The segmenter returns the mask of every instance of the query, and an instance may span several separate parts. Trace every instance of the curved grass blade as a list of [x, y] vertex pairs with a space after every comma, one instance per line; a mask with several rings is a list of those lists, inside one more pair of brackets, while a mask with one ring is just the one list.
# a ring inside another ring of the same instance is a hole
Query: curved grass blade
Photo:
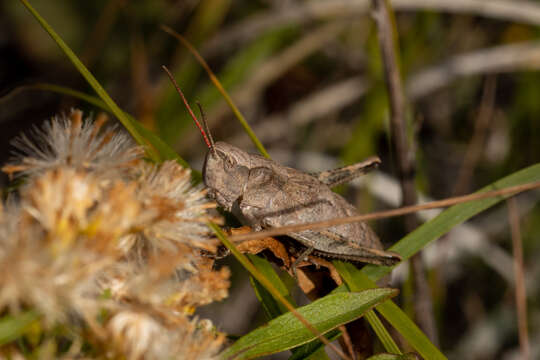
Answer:
[[[405, 339], [423, 358], [437, 360], [446, 360], [446, 358], [440, 351], [402, 310], [392, 301], [386, 301], [375, 308]], [[375, 288], [378, 286], [364, 274], [351, 264], [338, 261], [332, 262], [347, 284], [351, 284], [356, 289], [370, 289]]]
[[112, 99], [95, 78], [75, 54], [57, 33], [52, 28], [38, 12], [31, 6], [27, 0], [19, 0], [35, 18], [61, 49], [73, 64], [82, 76], [86, 79], [89, 84], [103, 101], [104, 101], [108, 108], [118, 119], [130, 133], [136, 141], [136, 142], [145, 147], [148, 155], [154, 161], [159, 161], [159, 156], [155, 149], [149, 145], [145, 138], [141, 135], [136, 126], [124, 113]]
[[[253, 264], [276, 288], [293, 306], [297, 306], [291, 296], [289, 290], [278, 275], [270, 263], [265, 259], [255, 255], [246, 254]], [[254, 278], [249, 277], [256, 295], [263, 307], [270, 320], [288, 312], [286, 307], [278, 301]], [[320, 360], [329, 360], [328, 356], [323, 350], [325, 345], [320, 341], [316, 339], [309, 343], [290, 350], [294, 353], [289, 360], [301, 359]], [[342, 336], [340, 330], [334, 330], [325, 336], [330, 342]]]
[[[401, 351], [388, 332], [374, 311], [371, 310], [366, 313], [366, 318], [374, 331], [386, 350], [391, 353], [400, 355]], [[334, 265], [347, 285], [350, 291], [354, 291], [355, 292], [363, 290], [362, 288], [357, 285], [354, 279], [349, 270], [349, 267], [345, 267], [343, 262], [336, 261]]]
[[[394, 245], [389, 249], [398, 253], [405, 259], [413, 255], [432, 241], [438, 238], [450, 230], [455, 226], [496, 204], [506, 197], [499, 197], [482, 199], [456, 205], [444, 211], [435, 218], [421, 226]], [[392, 301], [387, 301], [376, 308], [391, 324], [424, 358], [435, 359], [447, 359], [444, 355], [437, 349], [407, 315]], [[349, 277], [348, 284], [354, 283], [356, 289], [366, 289], [376, 287], [374, 282], [391, 271], [390, 267], [366, 265], [361, 271], [349, 264], [334, 262], [341, 276], [345, 278]], [[540, 181], [540, 164], [536, 164], [516, 172], [489, 185], [479, 191], [483, 192], [513, 186]]]
[[378, 354], [368, 358], [367, 360], [417, 360], [418, 358], [416, 355], [412, 354], [404, 354], [400, 355], [392, 354]]
[[[262, 36], [255, 42], [241, 49], [230, 56], [216, 75], [224, 88], [231, 89], [244, 83], [255, 69], [281, 46], [288, 33], [283, 30], [271, 32]], [[192, 120], [185, 111], [183, 104], [177, 100], [178, 93], [165, 91], [158, 107], [156, 115], [158, 134], [166, 143], [177, 143], [179, 134], [192, 127]], [[199, 100], [209, 114], [219, 104], [223, 97], [212, 81], [199, 88], [195, 83], [203, 69], [196, 61], [186, 58], [174, 72], [177, 81], [182, 84], [182, 91], [190, 98]]]
[[[292, 305], [296, 307], [295, 303], [291, 296], [289, 291], [274, 269], [268, 261], [258, 256], [247, 254], [247, 256], [260, 273], [270, 281], [283, 297], [289, 301]], [[249, 277], [257, 297], [261, 303], [266, 313], [270, 319], [274, 318], [287, 312], [287, 308], [273, 297], [254, 277]]]
[[[259, 256], [247, 254], [247, 256], [253, 264], [276, 288], [293, 306], [297, 306], [289, 291], [272, 266], [267, 260]], [[277, 317], [287, 312], [287, 308], [273, 297], [254, 277], [249, 277], [256, 295], [262, 305], [264, 310], [268, 316], [269, 320]], [[316, 339], [311, 342], [290, 350], [293, 354], [288, 360], [308, 359], [313, 360], [330, 360], [324, 351], [324, 344], [320, 341]], [[332, 330], [326, 337], [329, 341], [333, 341], [341, 336], [340, 330]]]
[[248, 260], [246, 256], [239, 252], [235, 245], [231, 242], [219, 226], [211, 222], [207, 224], [221, 241], [252, 276], [258, 281], [271, 293], [273, 297], [286, 307], [290, 315], [295, 317], [304, 327], [307, 330], [311, 333], [314, 338], [317, 338], [344, 359], [348, 358], [344, 353], [326, 339], [323, 335], [319, 333], [317, 329], [305, 319], [279, 291], [272, 283], [271, 281], [261, 274], [255, 266]]
[[[303, 359], [312, 360], [328, 360], [330, 359], [324, 350], [324, 344], [317, 340], [315, 340], [296, 348], [291, 350], [292, 354], [288, 360], [305, 360]], [[324, 335], [329, 341], [333, 341], [339, 338], [342, 334], [340, 330], [335, 329]]]
[[[254, 330], [240, 339], [219, 356], [223, 359], [249, 359], [286, 350], [307, 343], [315, 338], [312, 332], [307, 329], [293, 314], [287, 313]], [[393, 296], [397, 295], [398, 291], [394, 289], [372, 289], [357, 293], [344, 293], [330, 294], [296, 310], [312, 324], [321, 333], [326, 333], [344, 324], [360, 317], [371, 308]]]
[[[449, 231], [455, 226], [469, 219], [479, 213], [493, 206], [509, 196], [500, 196], [472, 201], [452, 206], [440, 213], [437, 217], [422, 225], [395, 244], [389, 250], [396, 252], [402, 256], [404, 260], [409, 258], [423, 248], [432, 241], [437, 239]], [[484, 192], [540, 181], [540, 164], [535, 164], [505, 177], [481, 189], [477, 192]], [[393, 269], [390, 267], [367, 265], [361, 271], [374, 281], [389, 273]]]
[[[260, 273], [269, 280], [280, 293], [295, 307], [297, 306], [292, 298], [288, 289], [269, 262], [265, 259], [255, 255], [246, 254], [247, 256]], [[287, 308], [273, 297], [269, 291], [264, 288], [255, 278], [251, 276], [250, 281], [257, 297], [261, 303], [264, 310], [270, 320], [279, 316], [287, 312]], [[294, 359], [330, 360], [323, 350], [324, 344], [317, 339], [292, 350], [293, 354], [289, 360]], [[341, 336], [340, 331], [334, 330], [325, 336], [331, 342]]]

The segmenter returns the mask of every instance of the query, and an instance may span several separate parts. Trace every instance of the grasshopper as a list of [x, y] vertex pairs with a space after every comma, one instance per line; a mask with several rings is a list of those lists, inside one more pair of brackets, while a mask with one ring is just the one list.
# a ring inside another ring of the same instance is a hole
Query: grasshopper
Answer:
[[[182, 92], [170, 74], [173, 83], [198, 127], [209, 149], [204, 162], [203, 171], [203, 181], [209, 190], [208, 195], [227, 211], [232, 213], [244, 224], [256, 231], [269, 228], [327, 220], [335, 218], [358, 215], [357, 209], [338, 194], [332, 191], [332, 187], [345, 183], [379, 165], [380, 161], [377, 157], [346, 167], [310, 174], [283, 165], [259, 155], [248, 153], [230, 144], [223, 142], [214, 142], [210, 133], [200, 104], [201, 115], [206, 131], [202, 127], [190, 107]], [[402, 260], [398, 254], [384, 250], [380, 240], [371, 228], [364, 221], [321, 229], [294, 232], [287, 235], [302, 244], [306, 249], [296, 260], [304, 259], [308, 254], [322, 257], [347, 261], [391, 266]]]

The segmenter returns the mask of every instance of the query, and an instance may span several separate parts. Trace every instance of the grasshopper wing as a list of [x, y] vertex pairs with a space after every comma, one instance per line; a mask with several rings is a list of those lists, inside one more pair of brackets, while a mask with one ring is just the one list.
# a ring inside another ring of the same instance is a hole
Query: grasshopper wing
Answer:
[[[331, 190], [314, 177], [291, 168], [284, 167], [274, 168], [265, 166], [251, 169], [248, 184], [238, 205], [238, 212], [245, 223], [257, 229], [307, 223], [358, 214], [356, 209], [343, 198]], [[385, 252], [377, 236], [366, 223], [361, 222], [350, 224], [340, 225], [320, 230], [310, 230], [287, 234], [307, 247], [312, 247], [323, 256], [353, 261], [387, 265], [394, 264], [401, 259], [395, 253]]]

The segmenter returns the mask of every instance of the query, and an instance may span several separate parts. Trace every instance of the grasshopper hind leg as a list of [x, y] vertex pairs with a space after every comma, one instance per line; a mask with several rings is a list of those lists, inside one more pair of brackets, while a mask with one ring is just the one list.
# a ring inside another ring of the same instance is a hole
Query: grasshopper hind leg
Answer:
[[314, 251], [312, 255], [331, 260], [338, 260], [350, 262], [354, 264], [371, 264], [383, 266], [393, 266], [402, 261], [401, 255], [390, 251], [384, 251], [373, 249], [369, 249], [369, 252], [364, 256], [357, 255], [337, 254], [319, 251]]
[[291, 266], [291, 268], [293, 272], [295, 278], [298, 278], [297, 273], [297, 266], [309, 256], [314, 251], [314, 247], [307, 247], [306, 249], [302, 251], [298, 257], [295, 260]]
[[[393, 266], [402, 261], [402, 257], [398, 254], [391, 251], [387, 251], [373, 247], [365, 246], [349, 241], [341, 235], [329, 229], [321, 230], [317, 233], [317, 242], [322, 242], [328, 244], [336, 244], [335, 252], [317, 249], [314, 249], [308, 253], [320, 257], [328, 259], [345, 261], [358, 264], [370, 264], [386, 266]], [[306, 237], [300, 233], [293, 233], [287, 235], [296, 240], [309, 248], [314, 248], [312, 238], [310, 243]], [[346, 245], [344, 249], [341, 245]], [[307, 255], [303, 255], [300, 259]]]
[[376, 168], [380, 165], [381, 161], [377, 156], [371, 157], [364, 161], [343, 167], [311, 174], [321, 182], [331, 188], [351, 181], [357, 177], [361, 176]]

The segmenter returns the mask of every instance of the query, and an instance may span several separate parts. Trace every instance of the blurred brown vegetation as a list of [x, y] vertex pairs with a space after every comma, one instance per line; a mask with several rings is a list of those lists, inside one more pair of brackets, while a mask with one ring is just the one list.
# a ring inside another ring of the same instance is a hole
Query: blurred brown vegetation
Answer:
[[[161, 68], [162, 63], [172, 69], [188, 100], [199, 100], [205, 107], [215, 139], [223, 140], [248, 150], [254, 149], [207, 76], [190, 54], [158, 26], [165, 24], [182, 34], [201, 52], [276, 160], [311, 172], [358, 161], [375, 154], [383, 159], [382, 169], [363, 186], [340, 189], [364, 212], [398, 206], [398, 185], [390, 144], [387, 99], [375, 26], [370, 16], [369, 1], [218, 0], [136, 1], [119, 0], [82, 2], [33, 0], [33, 4], [85, 63], [118, 104], [164, 140], [199, 169], [205, 146]], [[540, 1], [481, 0], [401, 1], [391, 1], [395, 11], [401, 67], [410, 111], [409, 136], [415, 141], [417, 189], [424, 197], [441, 198], [470, 192], [505, 175], [540, 161]], [[506, 208], [504, 204], [467, 223], [426, 250], [425, 256], [441, 350], [451, 358], [471, 359], [516, 358], [519, 349], [512, 263], [512, 246]], [[9, 156], [9, 140], [32, 125], [75, 106], [87, 111], [99, 111], [88, 104], [60, 94], [24, 88], [37, 83], [52, 83], [91, 93], [87, 84], [24, 8], [14, 0], [0, 3], [0, 108], [2, 164]], [[528, 303], [529, 332], [533, 356], [540, 353], [538, 265], [535, 255], [540, 255], [540, 210], [537, 191], [516, 197], [520, 216]], [[246, 283], [233, 280], [235, 288], [227, 303], [206, 311], [226, 332], [244, 333], [257, 315], [257, 304]], [[385, 243], [391, 244], [404, 235], [399, 220], [384, 220], [373, 225]], [[412, 312], [406, 266], [394, 273], [393, 285], [402, 285], [401, 307]]]

